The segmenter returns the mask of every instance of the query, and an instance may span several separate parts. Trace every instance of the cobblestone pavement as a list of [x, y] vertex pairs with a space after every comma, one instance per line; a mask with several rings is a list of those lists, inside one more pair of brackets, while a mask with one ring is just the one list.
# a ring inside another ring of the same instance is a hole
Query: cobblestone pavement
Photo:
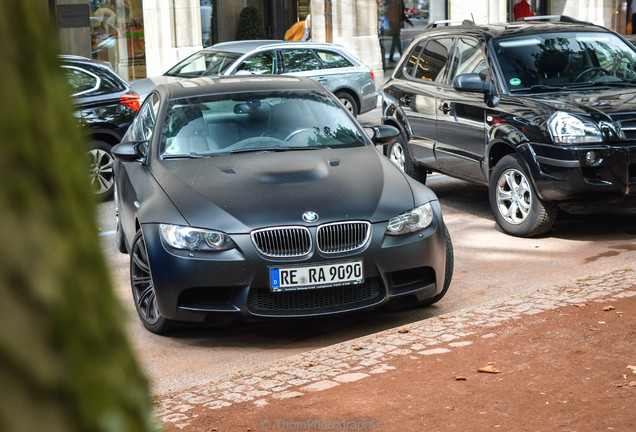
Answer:
[[561, 284], [550, 288], [539, 290], [529, 295], [436, 317], [309, 352], [272, 363], [264, 368], [248, 371], [182, 392], [156, 397], [157, 414], [161, 422], [185, 430], [195, 416], [195, 408], [219, 409], [241, 402], [251, 402], [260, 407], [276, 400], [300, 397], [307, 393], [325, 390], [340, 385], [360, 380], [396, 369], [388, 364], [392, 360], [403, 356], [417, 354], [427, 356], [446, 353], [453, 349], [472, 344], [466, 337], [473, 335], [486, 339], [496, 337], [499, 326], [510, 321], [562, 307], [636, 296], [636, 262], [632, 267]]

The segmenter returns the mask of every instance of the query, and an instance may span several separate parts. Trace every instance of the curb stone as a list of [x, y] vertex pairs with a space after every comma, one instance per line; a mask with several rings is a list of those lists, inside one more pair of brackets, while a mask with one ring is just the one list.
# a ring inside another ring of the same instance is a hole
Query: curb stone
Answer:
[[265, 406], [271, 401], [300, 397], [306, 393], [320, 391], [363, 379], [376, 374], [388, 372], [396, 368], [387, 364], [392, 359], [408, 355], [440, 355], [471, 344], [462, 338], [481, 332], [484, 339], [496, 337], [498, 327], [508, 322], [558, 308], [636, 296], [636, 271], [631, 268], [624, 268], [542, 289], [526, 295], [458, 311], [424, 320], [293, 356], [272, 363], [264, 367], [225, 377], [185, 391], [155, 398], [158, 420], [184, 430], [197, 415], [192, 412], [195, 407], [201, 406], [211, 410], [220, 409], [241, 402], [251, 402], [258, 406]]

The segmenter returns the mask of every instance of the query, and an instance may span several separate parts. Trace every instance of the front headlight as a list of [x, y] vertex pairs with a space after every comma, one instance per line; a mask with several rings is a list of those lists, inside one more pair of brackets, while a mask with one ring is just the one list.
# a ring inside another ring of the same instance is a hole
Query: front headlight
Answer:
[[395, 236], [402, 235], [418, 231], [430, 226], [433, 220], [433, 211], [430, 203], [426, 203], [409, 211], [396, 216], [390, 219], [386, 230], [386, 234]]
[[548, 123], [551, 136], [554, 141], [561, 144], [576, 144], [602, 142], [603, 140], [601, 132], [597, 125], [589, 121], [579, 118], [567, 113], [559, 111], [552, 115]]
[[197, 251], [201, 250], [214, 251], [222, 251], [231, 249], [235, 247], [234, 242], [225, 234], [219, 231], [199, 229], [189, 227], [160, 224], [160, 233], [162, 240], [173, 248], [180, 249]]

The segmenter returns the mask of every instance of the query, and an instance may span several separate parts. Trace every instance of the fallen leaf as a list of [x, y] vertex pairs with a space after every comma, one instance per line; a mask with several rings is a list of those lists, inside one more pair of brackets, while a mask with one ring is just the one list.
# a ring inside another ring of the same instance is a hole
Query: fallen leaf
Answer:
[[491, 373], [493, 374], [500, 373], [500, 371], [492, 366], [493, 365], [489, 365], [478, 369], [477, 371], [481, 373]]
[[305, 368], [309, 368], [310, 367], [315, 366], [315, 363], [312, 361], [308, 362], [304, 362], [299, 365], [299, 367]]
[[616, 309], [612, 306], [605, 306], [604, 308], [603, 306], [603, 311], [610, 311]]
[[576, 307], [583, 308], [581, 307], [585, 307], [588, 305], [585, 303], [580, 303], [573, 305]]
[[407, 328], [403, 328], [398, 330], [398, 333], [405, 334], [405, 333], [409, 333], [411, 331]]
[[629, 382], [628, 386], [631, 387], [636, 387], [636, 381], [633, 381]]
[[635, 374], [636, 374], [636, 366], [628, 365], [627, 368], [633, 371], [631, 372]]
[[537, 244], [533, 244], [528, 247], [533, 248], [539, 248], [542, 246]]
[[455, 379], [457, 381], [466, 381], [467, 379], [466, 377], [460, 376], [456, 376]]
[[487, 364], [489, 365], [495, 365], [498, 363], [494, 361], [492, 361]]
[[352, 345], [352, 350], [356, 351], [364, 349], [363, 348], [363, 347], [359, 345], [355, 344]]

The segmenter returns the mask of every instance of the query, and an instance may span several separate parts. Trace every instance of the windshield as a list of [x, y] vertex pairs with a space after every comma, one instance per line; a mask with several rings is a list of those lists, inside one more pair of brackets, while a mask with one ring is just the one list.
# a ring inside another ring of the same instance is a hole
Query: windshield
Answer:
[[206, 51], [200, 51], [182, 61], [168, 71], [164, 75], [186, 78], [191, 78], [205, 76], [211, 76], [218, 75], [228, 69], [230, 65], [239, 58], [242, 54], [226, 52], [204, 50]]
[[362, 131], [340, 106], [325, 94], [312, 91], [301, 92], [297, 91], [268, 91], [196, 97], [172, 101], [167, 110], [160, 141], [160, 154], [162, 158], [199, 157], [234, 154], [256, 151], [284, 151], [363, 146], [365, 142]]
[[499, 63], [509, 90], [513, 92], [554, 88], [558, 90], [564, 87], [602, 85], [631, 85], [636, 83], [636, 54], [632, 47], [613, 34], [589, 32], [574, 32], [525, 35], [493, 40], [494, 51]]

